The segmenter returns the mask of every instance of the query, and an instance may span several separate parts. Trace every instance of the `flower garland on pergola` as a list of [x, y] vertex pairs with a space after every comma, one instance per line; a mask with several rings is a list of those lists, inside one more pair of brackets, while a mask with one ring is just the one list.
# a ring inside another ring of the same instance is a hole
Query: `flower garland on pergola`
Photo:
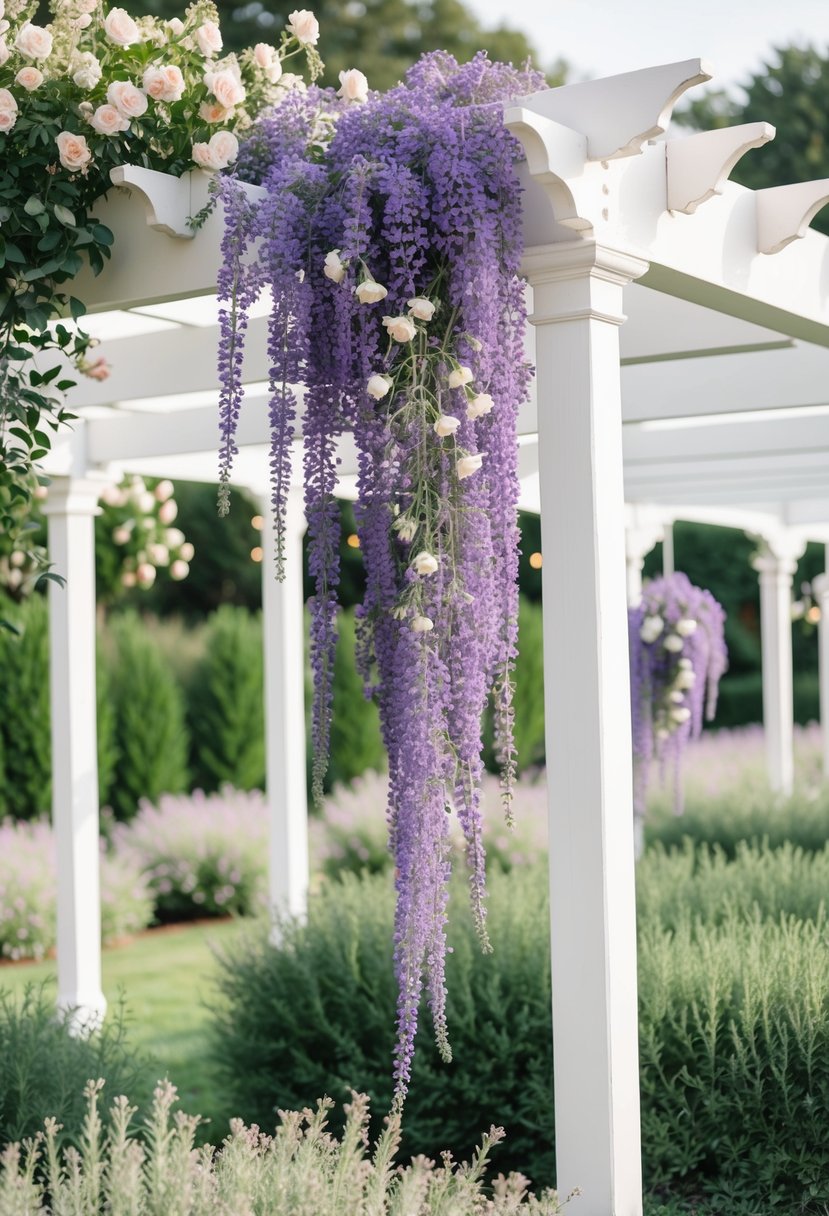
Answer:
[[311, 605], [311, 655], [315, 688], [313, 724], [315, 794], [320, 795], [327, 757], [336, 627], [339, 535], [335, 499], [338, 438], [351, 431], [358, 451], [358, 528], [368, 581], [357, 642], [366, 695], [377, 697], [390, 771], [388, 818], [396, 871], [395, 961], [399, 992], [395, 1079], [398, 1105], [406, 1094], [424, 984], [441, 1053], [451, 1059], [445, 1016], [445, 926], [450, 860], [447, 811], [456, 810], [466, 838], [471, 902], [482, 946], [487, 950], [484, 857], [479, 800], [482, 710], [492, 696], [507, 813], [515, 771], [512, 696], [517, 627], [517, 412], [528, 391], [530, 372], [523, 350], [526, 316], [521, 278], [521, 209], [515, 169], [519, 147], [502, 122], [503, 101], [545, 87], [539, 74], [489, 62], [482, 53], [462, 67], [445, 51], [426, 55], [389, 94], [371, 93], [361, 72], [342, 73], [339, 95], [319, 89], [293, 93], [259, 122], [240, 152], [237, 177], [265, 186], [265, 200], [253, 203], [233, 175], [218, 182], [226, 213], [221, 362], [221, 470], [225, 506], [242, 395], [241, 369], [247, 309], [266, 287], [274, 295], [269, 330], [273, 495], [277, 521], [277, 571], [283, 570], [282, 531], [298, 407], [292, 386], [303, 385], [302, 425], [310, 571], [316, 586]]

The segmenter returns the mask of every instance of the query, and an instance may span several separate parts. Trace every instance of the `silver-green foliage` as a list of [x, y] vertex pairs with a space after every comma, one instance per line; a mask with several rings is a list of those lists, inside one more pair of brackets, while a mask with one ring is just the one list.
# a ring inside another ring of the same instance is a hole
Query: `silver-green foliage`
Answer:
[[319, 1101], [314, 1111], [280, 1112], [278, 1128], [272, 1137], [235, 1119], [221, 1149], [193, 1147], [198, 1118], [173, 1111], [177, 1091], [168, 1081], [158, 1085], [140, 1137], [132, 1126], [136, 1110], [124, 1097], [116, 1097], [106, 1129], [99, 1114], [100, 1080], [86, 1085], [87, 1110], [79, 1149], [59, 1150], [57, 1121], [48, 1118], [43, 1132], [23, 1146], [9, 1145], [0, 1159], [0, 1213], [4, 1216], [98, 1216], [300, 1216], [502, 1216], [554, 1216], [562, 1210], [551, 1191], [538, 1198], [527, 1195], [524, 1178], [497, 1179], [491, 1199], [484, 1194], [483, 1179], [489, 1151], [504, 1133], [492, 1127], [468, 1164], [456, 1164], [445, 1154], [440, 1165], [421, 1159], [402, 1169], [394, 1166], [394, 1156], [399, 1143], [399, 1121], [390, 1121], [371, 1154], [367, 1150], [368, 1105], [365, 1096], [352, 1095], [341, 1140], [329, 1134], [326, 1125], [331, 1100]]

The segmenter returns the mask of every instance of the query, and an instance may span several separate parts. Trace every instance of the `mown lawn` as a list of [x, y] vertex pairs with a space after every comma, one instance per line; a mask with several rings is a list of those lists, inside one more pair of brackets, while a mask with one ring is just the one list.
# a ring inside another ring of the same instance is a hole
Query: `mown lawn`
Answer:
[[[207, 1056], [207, 1004], [212, 998], [211, 978], [215, 967], [211, 946], [226, 947], [244, 929], [243, 922], [228, 921], [182, 926], [152, 931], [121, 946], [106, 949], [103, 954], [103, 988], [112, 1011], [123, 998], [131, 1044], [153, 1061], [158, 1077], [168, 1076], [177, 1085], [184, 1110], [214, 1118], [214, 1126], [206, 1131], [211, 1141], [223, 1138], [227, 1111], [215, 1089]], [[21, 993], [27, 984], [55, 980], [56, 963], [51, 961], [0, 965], [0, 988]]]

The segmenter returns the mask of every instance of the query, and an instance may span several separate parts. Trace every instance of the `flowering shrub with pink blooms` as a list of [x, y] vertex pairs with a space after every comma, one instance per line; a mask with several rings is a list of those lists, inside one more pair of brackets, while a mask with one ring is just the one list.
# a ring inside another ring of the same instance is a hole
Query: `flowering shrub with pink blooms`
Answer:
[[[50, 449], [52, 431], [67, 419], [63, 394], [74, 382], [66, 376], [66, 360], [81, 374], [100, 381], [110, 373], [105, 360], [91, 356], [91, 341], [74, 323], [85, 312], [84, 303], [71, 294], [71, 282], [87, 262], [96, 274], [109, 256], [114, 234], [94, 216], [95, 203], [111, 188], [110, 170], [121, 164], [139, 165], [179, 176], [188, 170], [220, 171], [236, 160], [240, 136], [261, 110], [303, 83], [297, 75], [283, 71], [284, 60], [302, 54], [313, 78], [321, 71], [315, 19], [303, 9], [293, 14], [277, 45], [261, 43], [238, 54], [224, 54], [218, 11], [212, 0], [195, 0], [180, 18], [132, 17], [126, 9], [88, 0], [61, 0], [52, 5], [53, 19], [42, 25], [31, 0], [7, 0], [0, 8], [0, 161], [4, 167], [0, 200], [0, 353], [4, 366], [0, 398], [0, 532], [15, 527], [15, 501], [30, 501], [35, 487], [32, 472]], [[60, 352], [64, 358], [49, 367], [49, 352]]]
[[156, 806], [144, 801], [134, 819], [113, 829], [112, 842], [117, 855], [126, 859], [142, 872], [155, 900], [156, 916], [162, 921], [258, 912], [265, 909], [267, 892], [268, 814], [262, 793], [237, 791], [226, 787], [216, 794], [206, 795], [199, 790], [188, 796], [163, 795]]
[[[40, 959], [55, 946], [57, 873], [55, 841], [51, 826], [45, 820], [21, 824], [6, 819], [0, 825], [0, 956], [13, 960], [28, 958]], [[126, 856], [113, 856], [101, 853], [101, 899], [102, 937], [105, 942], [117, 940], [146, 928], [152, 919], [153, 903], [149, 885], [135, 861]]]

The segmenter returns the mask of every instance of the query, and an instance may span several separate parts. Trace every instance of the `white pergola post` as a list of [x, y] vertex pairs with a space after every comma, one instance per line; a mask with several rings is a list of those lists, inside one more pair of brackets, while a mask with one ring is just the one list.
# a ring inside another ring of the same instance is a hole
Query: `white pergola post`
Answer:
[[90, 479], [58, 477], [52, 481], [44, 510], [48, 518], [48, 549], [53, 569], [67, 580], [64, 586], [49, 582], [51, 735], [52, 743], [52, 812], [57, 854], [57, 960], [59, 1009], [72, 1015], [73, 1026], [80, 1031], [99, 1027], [107, 1010], [101, 980], [101, 951], [99, 811], [97, 763], [94, 524], [100, 484]]
[[267, 795], [270, 818], [269, 859], [269, 893], [272, 910], [299, 916], [305, 914], [309, 877], [304, 668], [303, 536], [306, 528], [301, 490], [293, 489], [289, 492], [286, 525], [285, 581], [279, 583], [275, 578], [273, 516], [269, 498], [263, 498], [263, 608]]
[[523, 263], [533, 289], [536, 347], [543, 568], [544, 673], [550, 828], [550, 878], [557, 1185], [562, 1195], [579, 1186], [581, 1216], [639, 1216], [642, 1210], [639, 1098], [630, 695], [628, 658], [619, 347], [623, 286], [646, 270], [644, 261], [585, 240], [530, 250]]
[[665, 522], [663, 529], [662, 541], [663, 545], [662, 558], [662, 571], [664, 578], [672, 575], [675, 571], [674, 531], [672, 522]]
[[769, 782], [774, 791], [786, 795], [792, 793], [794, 773], [793, 750], [793, 692], [791, 599], [792, 579], [806, 544], [799, 535], [782, 531], [762, 537], [759, 550], [752, 563], [759, 575], [760, 597], [762, 666], [763, 715]]
[[819, 664], [819, 695], [824, 777], [829, 777], [829, 572], [829, 546], [826, 546], [824, 572], [813, 580], [812, 589], [820, 615], [818, 626]]

